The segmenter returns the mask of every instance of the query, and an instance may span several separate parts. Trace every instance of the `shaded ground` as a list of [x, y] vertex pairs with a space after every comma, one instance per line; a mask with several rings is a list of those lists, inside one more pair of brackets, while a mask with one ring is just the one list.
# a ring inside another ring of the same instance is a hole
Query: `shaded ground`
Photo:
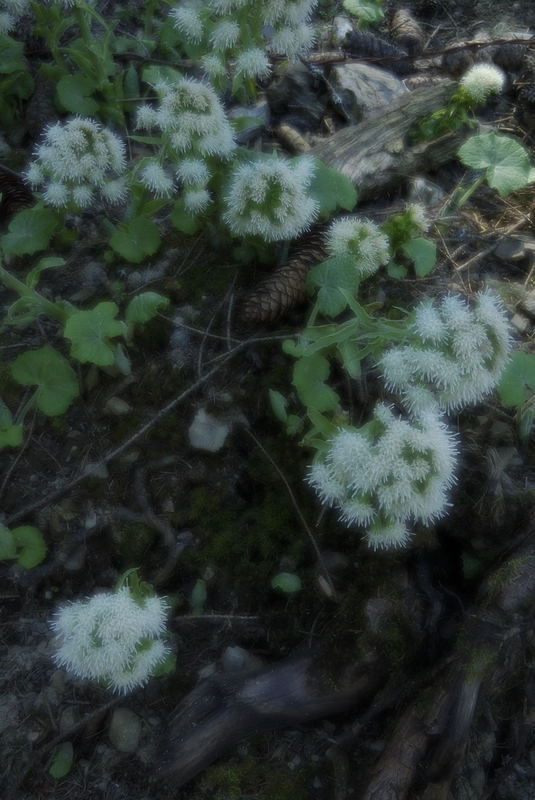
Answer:
[[[240, 298], [263, 274], [261, 265], [247, 274], [233, 265], [230, 255], [208, 249], [202, 237], [185, 243], [170, 233], [166, 249], [145, 271], [112, 273], [99, 259], [98, 246], [72, 253], [79, 266], [76, 276], [46, 279], [43, 289], [69, 298], [81, 291], [89, 303], [113, 286], [119, 301], [144, 285], [172, 297], [173, 310], [148, 325], [131, 350], [133, 378], [87, 369], [80, 372], [85, 395], [67, 414], [52, 421], [35, 416], [22, 452], [3, 451], [1, 467], [2, 506], [5, 516], [40, 526], [50, 549], [46, 563], [28, 573], [3, 563], [0, 577], [2, 662], [0, 712], [3, 782], [13, 800], [105, 799], [278, 800], [362, 798], [377, 759], [385, 753], [402, 708], [426, 686], [455, 645], [465, 614], [477, 601], [480, 585], [526, 534], [535, 483], [533, 441], [521, 441], [513, 414], [492, 401], [455, 419], [463, 438], [462, 466], [451, 515], [432, 533], [417, 538], [414, 550], [397, 555], [371, 555], [330, 516], [323, 517], [303, 482], [308, 456], [283, 434], [269, 409], [268, 388], [288, 389], [289, 364], [276, 337], [303, 324], [299, 309], [275, 329], [245, 329], [239, 318]], [[323, 648], [330, 642], [330, 666], [354, 653], [378, 652], [390, 671], [373, 703], [318, 722], [253, 736], [179, 792], [162, 784], [156, 774], [170, 709], [204, 676], [276, 664], [303, 647]], [[112, 698], [106, 691], [72, 679], [54, 667], [48, 622], [57, 604], [113, 585], [124, 568], [141, 565], [145, 577], [173, 600], [172, 633], [177, 652], [177, 670], [126, 698]], [[533, 626], [520, 606], [508, 640], [494, 617], [500, 659], [487, 689], [479, 695], [462, 770], [451, 785], [451, 800], [535, 798], [535, 699]], [[438, 238], [442, 258], [430, 281], [408, 281], [399, 294], [414, 298], [446, 288], [474, 292], [484, 279], [505, 280], [518, 287], [532, 286], [530, 255], [516, 262], [498, 260], [493, 248], [511, 226], [527, 234], [532, 223], [533, 195], [530, 190], [504, 201], [483, 190]], [[498, 21], [526, 30], [535, 28], [533, 3], [465, 3], [422, 1], [410, 4], [437, 46], [467, 38], [480, 26]], [[319, 579], [315, 556], [279, 473], [248, 432], [248, 428], [282, 470], [314, 531], [341, 600], [331, 601]], [[188, 429], [200, 408], [232, 429], [222, 449], [213, 454], [190, 447]], [[62, 491], [88, 463], [99, 463], [198, 379], [202, 384], [145, 435], [71, 489]], [[533, 148], [529, 118], [514, 116], [515, 94], [511, 90], [492, 113], [504, 132], [512, 132]], [[30, 345], [39, 346], [56, 332], [41, 321], [22, 333], [8, 329], [1, 336], [9, 358]], [[57, 781], [46, 771], [56, 744], [72, 741], [75, 761], [69, 774]], [[117, 709], [134, 711], [134, 743], [127, 753], [110, 730]], [[271, 578], [279, 571], [299, 573], [304, 591], [289, 599], [270, 589]], [[347, 403], [363, 409], [374, 387], [362, 383], [346, 387]], [[449, 193], [462, 173], [458, 165], [448, 165], [431, 177]], [[204, 580], [207, 598], [192, 617], [192, 591]], [[184, 545], [173, 564], [165, 540], [168, 531]], [[3, 399], [10, 404], [18, 399], [2, 365]], [[416, 780], [414, 797], [439, 799]], [[522, 338], [531, 341], [534, 326], [529, 321]], [[230, 359], [233, 346], [251, 340]], [[384, 203], [404, 197], [405, 186]], [[215, 363], [223, 363], [218, 372], [205, 379]], [[379, 298], [387, 287], [381, 283], [374, 290]], [[485, 259], [470, 259], [487, 247]]]

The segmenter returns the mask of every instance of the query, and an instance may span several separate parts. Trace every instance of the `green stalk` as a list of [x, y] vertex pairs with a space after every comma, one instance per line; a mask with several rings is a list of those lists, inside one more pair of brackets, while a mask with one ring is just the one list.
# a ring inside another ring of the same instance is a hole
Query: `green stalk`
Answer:
[[26, 300], [31, 302], [45, 314], [61, 323], [65, 322], [68, 316], [66, 310], [59, 305], [48, 300], [34, 290], [29, 287], [2, 266], [0, 266], [0, 281], [9, 289], [10, 289]]

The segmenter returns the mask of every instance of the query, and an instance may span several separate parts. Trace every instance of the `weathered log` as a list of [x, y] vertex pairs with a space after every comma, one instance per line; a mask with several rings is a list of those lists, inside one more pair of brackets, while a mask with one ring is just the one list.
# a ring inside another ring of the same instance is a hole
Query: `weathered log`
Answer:
[[254, 672], [212, 676], [197, 686], [182, 702], [173, 716], [163, 739], [163, 761], [157, 776], [179, 789], [215, 760], [229, 751], [241, 740], [259, 732], [304, 723], [349, 710], [373, 694], [385, 676], [377, 658], [371, 657], [351, 666], [341, 683], [336, 688], [326, 686], [322, 670], [310, 651], [303, 655], [287, 659], [268, 669]]
[[313, 147], [310, 153], [349, 178], [359, 191], [359, 201], [376, 198], [384, 194], [386, 189], [397, 186], [410, 176], [435, 169], [454, 157], [462, 138], [459, 132], [448, 134], [435, 141], [415, 144], [410, 141], [408, 134], [418, 121], [444, 105], [455, 84], [451, 81], [445, 81], [441, 85], [421, 88], [408, 93], [392, 104], [386, 112], [355, 125], [345, 127], [329, 138]]

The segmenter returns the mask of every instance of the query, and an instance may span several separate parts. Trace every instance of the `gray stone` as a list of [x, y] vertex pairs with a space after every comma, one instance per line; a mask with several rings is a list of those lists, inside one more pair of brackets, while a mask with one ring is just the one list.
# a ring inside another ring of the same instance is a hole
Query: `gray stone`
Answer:
[[387, 71], [367, 64], [340, 64], [333, 67], [330, 78], [332, 88], [339, 97], [332, 99], [341, 101], [348, 120], [355, 123], [372, 116], [375, 112], [388, 106], [396, 99], [408, 91], [403, 82]]
[[516, 313], [515, 313], [511, 319], [511, 325], [520, 333], [526, 333], [532, 325], [530, 321], [526, 316]]
[[231, 429], [231, 424], [220, 420], [208, 413], [203, 409], [199, 409], [194, 418], [189, 428], [188, 433], [189, 440], [192, 447], [210, 452], [218, 452], [223, 446]]
[[132, 409], [129, 403], [122, 399], [115, 396], [111, 396], [106, 402], [104, 406], [104, 413], [111, 415], [118, 416], [122, 416], [128, 414]]
[[262, 661], [258, 658], [239, 646], [229, 646], [224, 650], [221, 660], [223, 668], [225, 672], [233, 672], [246, 671], [254, 669], [259, 669], [262, 665]]
[[118, 751], [125, 753], [134, 753], [138, 746], [141, 734], [141, 721], [137, 714], [127, 708], [117, 708], [113, 712], [109, 727], [108, 735], [111, 743]]
[[494, 255], [501, 261], [506, 263], [513, 262], [521, 262], [533, 255], [535, 251], [535, 241], [532, 237], [524, 235], [519, 235], [515, 236], [507, 236], [499, 242], [494, 250]]

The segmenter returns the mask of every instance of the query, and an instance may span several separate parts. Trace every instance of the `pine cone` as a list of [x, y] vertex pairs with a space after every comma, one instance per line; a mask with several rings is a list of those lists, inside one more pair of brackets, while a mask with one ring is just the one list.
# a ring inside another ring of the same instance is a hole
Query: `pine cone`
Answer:
[[518, 98], [522, 105], [530, 108], [532, 112], [535, 108], [535, 87], [533, 84], [529, 84], [522, 87], [518, 94]]
[[32, 95], [26, 105], [25, 116], [26, 125], [28, 132], [32, 139], [38, 138], [49, 123], [57, 119], [58, 115], [54, 103], [55, 87], [53, 82], [39, 73], [36, 74], [34, 82], [34, 90]]
[[290, 310], [304, 303], [307, 298], [307, 294], [305, 286], [307, 274], [311, 267], [325, 258], [325, 251], [323, 245], [323, 228], [306, 236], [299, 242], [287, 262], [279, 267], [256, 288], [245, 300], [242, 307], [241, 317], [244, 322], [272, 322], [283, 316]]
[[422, 29], [417, 21], [409, 10], [405, 9], [399, 9], [394, 15], [390, 23], [390, 29], [392, 37], [400, 47], [407, 51], [411, 55], [416, 55], [422, 52], [425, 39]]
[[401, 48], [371, 33], [358, 31], [348, 33], [343, 43], [343, 49], [346, 54], [352, 57], [367, 59], [373, 61], [377, 60], [377, 66], [387, 68], [400, 75], [412, 72], [412, 65], [407, 59], [407, 52]]
[[528, 52], [528, 44], [524, 42], [511, 42], [502, 44], [497, 46], [493, 59], [494, 63], [505, 70], [516, 71], [524, 69]]
[[32, 193], [25, 184], [19, 175], [7, 167], [0, 165], [0, 194], [2, 195], [0, 203], [0, 220], [5, 219], [26, 207], [33, 205], [34, 198]]

